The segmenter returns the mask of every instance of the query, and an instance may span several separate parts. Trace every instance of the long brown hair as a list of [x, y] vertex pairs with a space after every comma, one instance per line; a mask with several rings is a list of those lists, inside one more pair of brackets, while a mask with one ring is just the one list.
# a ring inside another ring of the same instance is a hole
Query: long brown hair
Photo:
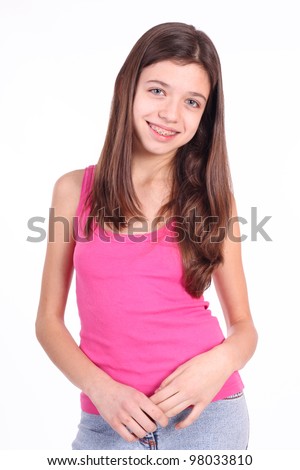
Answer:
[[210, 284], [213, 271], [223, 260], [223, 252], [224, 238], [231, 212], [231, 181], [227, 155], [224, 126], [224, 102], [220, 61], [214, 45], [207, 35], [193, 26], [176, 22], [171, 22], [155, 26], [146, 32], [135, 44], [124, 63], [116, 79], [108, 128], [103, 148], [95, 170], [93, 187], [86, 201], [86, 207], [90, 208], [85, 230], [87, 236], [91, 230], [91, 221], [95, 218], [100, 226], [104, 228], [104, 215], [111, 217], [111, 227], [118, 230], [123, 227], [124, 217], [133, 216], [144, 219], [137, 196], [134, 190], [131, 173], [131, 163], [133, 140], [133, 118], [132, 109], [138, 80], [142, 70], [149, 65], [165, 60], [171, 60], [182, 64], [193, 63], [201, 65], [208, 74], [210, 81], [210, 94], [198, 129], [192, 140], [178, 150], [172, 161], [173, 181], [169, 201], [161, 207], [158, 215], [172, 214], [175, 225], [179, 223], [181, 231], [184, 235], [178, 244], [181, 251], [183, 270], [183, 286], [192, 297], [200, 297]]

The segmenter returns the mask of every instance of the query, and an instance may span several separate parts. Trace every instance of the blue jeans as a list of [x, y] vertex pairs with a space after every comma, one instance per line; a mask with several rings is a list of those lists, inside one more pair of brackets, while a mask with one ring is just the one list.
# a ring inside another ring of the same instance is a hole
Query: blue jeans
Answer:
[[187, 409], [170, 419], [168, 425], [164, 428], [158, 425], [156, 431], [147, 435], [135, 442], [129, 443], [122, 438], [117, 432], [113, 430], [101, 416], [87, 413], [82, 411], [78, 434], [72, 444], [72, 450], [192, 450], [234, 450], [247, 449], [249, 434], [249, 417], [244, 393], [240, 393], [230, 397], [210, 403], [204, 410], [196, 421], [188, 427], [178, 431], [174, 427], [177, 422], [181, 421], [190, 413], [191, 409]]

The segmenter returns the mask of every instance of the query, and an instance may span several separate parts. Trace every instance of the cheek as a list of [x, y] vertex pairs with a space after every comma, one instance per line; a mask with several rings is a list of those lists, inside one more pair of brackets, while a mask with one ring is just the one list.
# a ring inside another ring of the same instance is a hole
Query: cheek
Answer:
[[196, 117], [189, 119], [188, 123], [187, 121], [188, 129], [189, 133], [193, 136], [196, 133], [200, 123], [201, 119], [202, 118]]
[[149, 116], [157, 111], [157, 101], [152, 99], [151, 98], [151, 97], [143, 93], [139, 94], [138, 90], [133, 104], [133, 115], [134, 119], [147, 118], [145, 117]]
[[141, 103], [137, 102], [136, 102], [133, 107], [133, 118], [135, 122], [139, 121], [145, 114], [145, 108]]
[[133, 102], [133, 108], [132, 106], [133, 113], [133, 117], [134, 119], [138, 117], [141, 113], [141, 100], [139, 98], [139, 93], [137, 92]]

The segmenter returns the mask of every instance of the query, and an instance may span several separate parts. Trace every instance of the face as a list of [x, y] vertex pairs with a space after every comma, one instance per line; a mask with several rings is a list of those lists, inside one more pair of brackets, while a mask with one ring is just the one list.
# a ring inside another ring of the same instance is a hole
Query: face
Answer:
[[209, 77], [205, 70], [197, 64], [190, 64], [182, 65], [168, 60], [156, 63], [143, 69], [139, 79], [133, 105], [134, 139], [134, 155], [159, 155], [170, 159], [174, 156], [178, 148], [184, 145], [192, 139], [198, 128], [210, 91]]

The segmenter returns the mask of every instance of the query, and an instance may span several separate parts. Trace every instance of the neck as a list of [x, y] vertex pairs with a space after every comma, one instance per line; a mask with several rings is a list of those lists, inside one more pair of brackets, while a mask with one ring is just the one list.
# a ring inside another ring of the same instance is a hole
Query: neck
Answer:
[[153, 155], [141, 156], [133, 155], [132, 160], [131, 168], [132, 176], [133, 181], [135, 181], [139, 184], [143, 184], [170, 183], [172, 176], [172, 168], [170, 158]]

